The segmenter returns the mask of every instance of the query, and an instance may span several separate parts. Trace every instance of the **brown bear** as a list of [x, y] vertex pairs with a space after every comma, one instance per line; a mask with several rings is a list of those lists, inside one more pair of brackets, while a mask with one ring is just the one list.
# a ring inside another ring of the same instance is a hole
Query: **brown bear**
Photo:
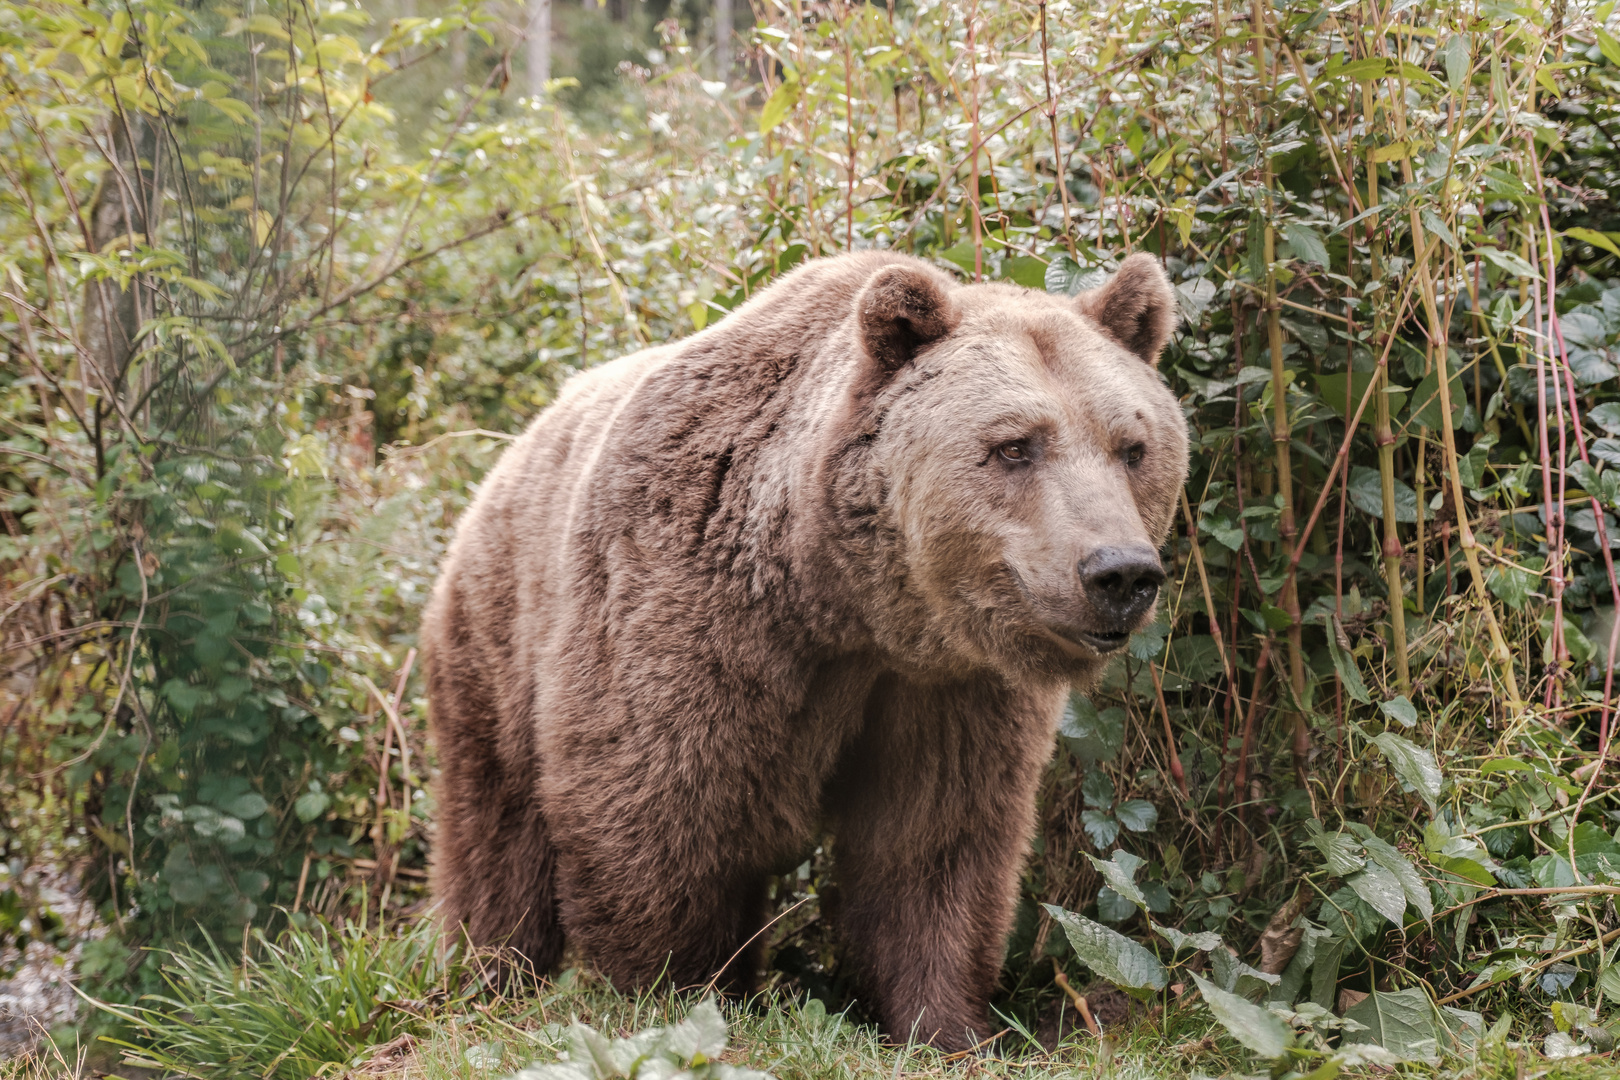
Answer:
[[441, 763], [433, 876], [444, 919], [479, 945], [509, 944], [542, 973], [561, 960], [565, 940], [617, 984], [748, 988], [760, 963], [768, 876], [796, 863], [822, 827], [832, 832], [841, 939], [889, 1035], [961, 1050], [983, 1034], [1033, 826], [1035, 796], [1068, 687], [1088, 684], [1151, 614], [1163, 576], [1159, 554], [1188, 465], [1185, 417], [1154, 365], [1176, 321], [1174, 293], [1153, 258], [1131, 255], [1103, 287], [1070, 299], [999, 283], [966, 285], [910, 256], [867, 252], [808, 262], [707, 330], [579, 373], [498, 462], [460, 524], [422, 628], [432, 722]]

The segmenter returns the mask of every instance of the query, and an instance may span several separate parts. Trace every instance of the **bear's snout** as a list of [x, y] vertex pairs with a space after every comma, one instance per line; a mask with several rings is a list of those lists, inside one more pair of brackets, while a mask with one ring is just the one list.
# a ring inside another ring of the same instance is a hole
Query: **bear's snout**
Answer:
[[1129, 631], [1151, 609], [1165, 576], [1157, 551], [1145, 545], [1132, 545], [1127, 547], [1104, 547], [1095, 551], [1079, 563], [1079, 572], [1087, 599], [1099, 615], [1123, 631]]

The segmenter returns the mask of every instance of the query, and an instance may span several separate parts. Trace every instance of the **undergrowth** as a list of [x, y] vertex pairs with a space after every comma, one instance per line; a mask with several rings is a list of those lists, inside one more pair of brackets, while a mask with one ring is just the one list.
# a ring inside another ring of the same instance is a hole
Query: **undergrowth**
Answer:
[[[153, 999], [129, 1018], [140, 1038], [114, 1072], [151, 1068], [157, 1075], [215, 1080], [302, 1080], [307, 1077], [394, 1077], [398, 1080], [498, 1080], [577, 1049], [574, 1025], [585, 1024], [606, 1039], [627, 1037], [691, 1017], [703, 998], [661, 989], [625, 996], [578, 968], [509, 996], [481, 988], [486, 955], [472, 962], [425, 923], [393, 933], [290, 931], [275, 943], [256, 938], [242, 956], [191, 948], [168, 956], [163, 967], [173, 996]], [[1257, 1063], [1226, 1039], [1191, 992], [1096, 1039], [1082, 1030], [1048, 1046], [1008, 1017], [1001, 1037], [974, 1053], [946, 1056], [926, 1047], [889, 1045], [873, 1028], [827, 1010], [820, 1001], [779, 994], [726, 1004], [723, 1063], [767, 1072], [779, 1080], [973, 1076], [1040, 1079], [1099, 1074], [1123, 1080], [1166, 1080], [1253, 1072]], [[1529, 1076], [1551, 1080], [1584, 1080], [1612, 1074], [1612, 1066], [1602, 1062], [1545, 1061], [1506, 1032], [1467, 1054], [1450, 1056], [1437, 1066], [1403, 1065], [1407, 1074], [1462, 1080], [1504, 1080]], [[0, 1080], [64, 1080], [81, 1075], [78, 1062], [47, 1044], [30, 1057], [0, 1064]], [[597, 1065], [581, 1077], [619, 1075]]]

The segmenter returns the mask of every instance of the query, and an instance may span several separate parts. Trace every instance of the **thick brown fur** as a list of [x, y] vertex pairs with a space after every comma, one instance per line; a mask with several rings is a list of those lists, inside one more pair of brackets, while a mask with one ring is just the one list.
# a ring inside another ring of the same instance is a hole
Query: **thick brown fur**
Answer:
[[795, 862], [821, 827], [832, 829], [847, 952], [888, 1032], [958, 1050], [983, 1034], [1034, 818], [1035, 791], [1068, 686], [1094, 682], [1108, 658], [1085, 642], [1110, 620], [1088, 597], [1077, 567], [1100, 547], [1162, 544], [1188, 463], [1184, 416], [1151, 365], [1175, 322], [1173, 295], [1153, 260], [1135, 255], [1106, 287], [1073, 301], [1002, 284], [965, 286], [917, 259], [872, 252], [810, 262], [707, 331], [578, 374], [492, 471], [460, 527], [422, 628], [440, 769], [433, 877], [445, 919], [480, 944], [511, 944], [542, 972], [560, 961], [565, 938], [616, 983], [749, 988], [759, 964], [767, 875]]

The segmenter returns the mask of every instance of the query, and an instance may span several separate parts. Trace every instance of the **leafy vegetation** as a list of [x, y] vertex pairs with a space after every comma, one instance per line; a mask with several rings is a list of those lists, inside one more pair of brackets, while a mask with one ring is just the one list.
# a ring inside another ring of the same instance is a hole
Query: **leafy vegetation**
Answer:
[[[389, 20], [328, 0], [0, 1], [0, 473], [6, 681], [0, 691], [0, 944], [55, 940], [51, 914], [25, 886], [32, 865], [75, 866], [109, 931], [81, 948], [85, 987], [121, 1011], [121, 1037], [178, 1072], [250, 1059], [282, 1016], [325, 1014], [297, 973], [339, 974], [364, 957], [399, 991], [417, 948], [432, 795], [412, 635], [447, 533], [485, 467], [573, 369], [709, 324], [803, 258], [861, 245], [906, 249], [975, 277], [1074, 294], [1134, 249], [1161, 256], [1187, 317], [1160, 370], [1185, 404], [1196, 444], [1163, 612], [1100, 691], [1066, 712], [997, 1007], [1031, 1054], [1036, 1036], [1070, 1067], [1140, 1048], [1203, 1047], [1152, 1069], [1355, 1068], [1389, 1056], [1492, 1076], [1517, 1068], [1520, 1042], [1551, 1055], [1608, 1052], [1620, 980], [1612, 670], [1620, 598], [1610, 545], [1620, 507], [1620, 143], [1620, 30], [1611, 5], [1226, 3], [1216, 0], [761, 6], [751, 41], [753, 82], [708, 81], [678, 13], [624, 45], [618, 70], [522, 97], [506, 80], [515, 39], [497, 7], [458, 2]], [[783, 1076], [945, 1068], [931, 1059], [877, 1050], [846, 1007], [852, 1000], [819, 904], [829, 863], [820, 852], [778, 883], [770, 984], [784, 1010], [738, 1019], [750, 1065]], [[464, 1031], [553, 1024], [545, 1003], [461, 1006], [466, 989], [434, 962], [409, 979], [448, 980], [431, 1014], [374, 1013], [384, 984], [355, 982], [319, 1061], [349, 1066], [385, 1033], [470, 1052]], [[604, 1030], [638, 1030], [674, 1006], [552, 988]], [[1087, 999], [1130, 1034], [1074, 1035], [1073, 1007]], [[265, 1006], [224, 1005], [239, 966]], [[485, 1071], [526, 1065], [502, 1050]]]

